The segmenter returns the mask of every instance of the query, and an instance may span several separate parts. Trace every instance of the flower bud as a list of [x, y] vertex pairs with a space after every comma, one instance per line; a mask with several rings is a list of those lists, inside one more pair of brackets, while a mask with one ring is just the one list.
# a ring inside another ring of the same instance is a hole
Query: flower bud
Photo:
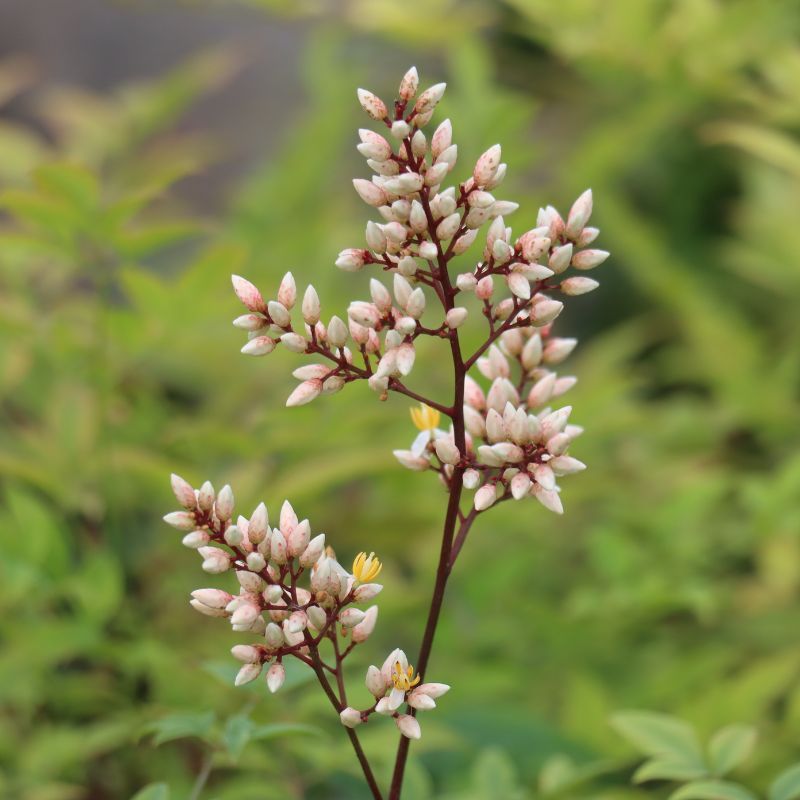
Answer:
[[474, 506], [477, 511], [484, 511], [494, 504], [496, 497], [496, 490], [494, 485], [490, 484], [485, 484], [475, 493], [474, 500]]
[[398, 729], [403, 736], [410, 739], [421, 739], [421, 731], [420, 726], [416, 718], [406, 714], [396, 716], [395, 721]]
[[365, 612], [356, 608], [349, 608], [340, 612], [338, 618], [339, 622], [345, 627], [349, 628], [355, 626], [363, 620], [365, 616]]
[[274, 663], [269, 669], [266, 676], [266, 680], [269, 691], [274, 694], [281, 688], [285, 680], [285, 669], [281, 663]]
[[259, 336], [248, 341], [241, 349], [242, 354], [253, 356], [260, 356], [267, 355], [275, 349], [276, 341], [270, 337], [266, 336]]
[[353, 180], [353, 185], [360, 198], [368, 205], [375, 207], [384, 205], [388, 201], [388, 196], [385, 190], [376, 184], [368, 180], [358, 178]]
[[350, 248], [340, 252], [335, 263], [336, 266], [345, 271], [355, 272], [361, 269], [364, 265], [364, 250]]
[[286, 407], [295, 407], [304, 405], [311, 402], [318, 397], [322, 389], [322, 381], [316, 379], [301, 382], [286, 400]]
[[248, 663], [243, 665], [237, 674], [235, 680], [235, 686], [241, 686], [255, 680], [261, 672], [262, 668], [261, 662], [260, 661], [256, 663]]
[[305, 568], [311, 567], [315, 563], [316, 563], [324, 551], [325, 543], [325, 534], [319, 534], [311, 540], [300, 556], [299, 561], [300, 565]]
[[434, 158], [438, 158], [441, 153], [451, 146], [452, 142], [452, 126], [450, 120], [446, 118], [436, 129], [431, 140], [431, 153]]
[[288, 559], [287, 545], [286, 540], [280, 530], [275, 529], [272, 532], [270, 543], [271, 547], [271, 556], [273, 561], [277, 564], [281, 565], [286, 563]]
[[439, 459], [444, 463], [456, 465], [460, 460], [461, 456], [460, 452], [453, 442], [446, 438], [439, 438], [434, 443], [434, 448]]
[[296, 557], [303, 553], [310, 542], [311, 534], [309, 521], [305, 519], [292, 528], [287, 540], [288, 552], [289, 556]]
[[491, 298], [493, 291], [493, 281], [492, 276], [485, 276], [477, 282], [475, 289], [476, 295], [480, 300], [488, 300]]
[[210, 540], [210, 536], [208, 532], [204, 530], [196, 530], [185, 535], [182, 540], [182, 544], [186, 547], [194, 549], [207, 545]]
[[464, 473], [462, 480], [464, 487], [469, 490], [473, 490], [477, 487], [480, 480], [480, 473], [474, 469], [467, 469]]
[[384, 119], [387, 115], [387, 108], [383, 101], [377, 96], [365, 89], [360, 88], [356, 91], [360, 103], [365, 112], [372, 118], [376, 120]]
[[251, 282], [240, 276], [236, 275], [232, 275], [232, 282], [235, 293], [239, 299], [250, 311], [257, 312], [265, 312], [267, 307], [260, 292]]
[[246, 560], [247, 565], [250, 570], [254, 572], [261, 572], [266, 566], [266, 560], [262, 554], [256, 551], [248, 554]]
[[374, 697], [379, 698], [384, 696], [388, 687], [387, 682], [379, 668], [371, 664], [367, 670], [365, 683], [368, 690]]
[[261, 654], [257, 647], [252, 646], [239, 644], [241, 645], [235, 645], [231, 648], [231, 652], [234, 658], [244, 663], [261, 663]]
[[191, 597], [203, 605], [213, 609], [225, 609], [228, 604], [233, 599], [232, 595], [225, 591], [213, 588], [197, 589], [191, 592]]
[[558, 492], [547, 490], [537, 483], [532, 486], [531, 491], [532, 495], [547, 509], [557, 514], [563, 514], [563, 506]]
[[591, 269], [601, 264], [609, 257], [610, 253], [604, 250], [592, 249], [587, 249], [575, 253], [572, 258], [572, 266], [578, 269], [585, 270]]
[[350, 728], [354, 728], [363, 722], [360, 711], [348, 706], [340, 712], [340, 719], [343, 726]]
[[580, 195], [571, 208], [568, 217], [566, 225], [565, 234], [569, 239], [577, 239], [591, 216], [593, 203], [592, 190], [588, 189]]
[[407, 101], [411, 99], [417, 92], [419, 81], [418, 75], [416, 67], [412, 66], [405, 74], [399, 86], [398, 94], [401, 99]]
[[560, 289], [565, 295], [574, 296], [585, 294], [599, 287], [599, 283], [595, 280], [587, 277], [580, 276], [576, 277], [571, 277], [561, 282]]
[[189, 510], [194, 510], [197, 504], [197, 500], [194, 489], [188, 482], [178, 475], [173, 473], [171, 476], [171, 487], [176, 498], [180, 505]]
[[455, 307], [447, 311], [445, 319], [447, 326], [452, 329], [458, 329], [464, 322], [468, 315], [468, 310], [463, 307]]
[[421, 115], [435, 107], [441, 99], [446, 89], [446, 83], [438, 83], [422, 92], [417, 100], [413, 110], [415, 114]]
[[167, 524], [179, 530], [185, 531], [189, 531], [196, 527], [196, 521], [194, 513], [187, 511], [175, 511], [165, 515], [163, 519]]
[[[351, 632], [353, 642], [360, 643], [367, 640], [374, 630], [378, 615], [378, 606], [374, 605], [367, 609], [363, 619], [353, 627]], [[363, 589], [367, 586], [377, 586], [377, 584], [366, 584], [357, 588]]]
[[495, 144], [480, 156], [473, 171], [473, 176], [476, 186], [480, 187], [484, 187], [494, 176], [499, 166], [501, 157], [501, 148], [499, 144]]
[[563, 303], [546, 298], [534, 303], [531, 308], [531, 319], [535, 325], [542, 326], [552, 321], [560, 314], [563, 309]]

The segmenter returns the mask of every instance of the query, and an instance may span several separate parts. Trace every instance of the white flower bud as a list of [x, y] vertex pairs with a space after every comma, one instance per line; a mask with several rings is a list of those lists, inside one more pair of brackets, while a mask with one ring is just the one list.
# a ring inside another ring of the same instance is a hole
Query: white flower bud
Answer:
[[204, 559], [201, 566], [203, 570], [211, 574], [219, 574], [226, 571], [230, 568], [230, 558], [225, 552], [218, 548], [210, 547], [199, 547], [198, 552]]
[[387, 201], [388, 197], [386, 192], [383, 188], [372, 182], [361, 178], [357, 178], [353, 180], [353, 185], [360, 198], [368, 205], [375, 207], [384, 205]]
[[248, 645], [243, 645], [235, 645], [231, 648], [231, 652], [235, 659], [244, 663], [261, 663], [261, 654], [258, 648]]
[[325, 543], [325, 534], [319, 534], [311, 540], [306, 548], [300, 556], [299, 562], [302, 567], [307, 568], [315, 564], [324, 551]]
[[410, 133], [411, 127], [403, 120], [397, 120], [392, 123], [391, 130], [392, 136], [398, 139], [404, 139]]
[[285, 348], [291, 352], [302, 353], [306, 352], [307, 346], [308, 343], [304, 337], [294, 332], [289, 332], [282, 335], [280, 339]]
[[271, 555], [273, 561], [277, 564], [281, 565], [286, 563], [288, 559], [287, 545], [286, 540], [280, 530], [272, 530], [270, 543]]
[[257, 574], [253, 572], [242, 570], [237, 570], [236, 575], [237, 579], [241, 587], [247, 592], [253, 594], [257, 594], [263, 592], [266, 587], [266, 581]]
[[372, 665], [368, 667], [365, 681], [366, 687], [373, 696], [379, 698], [384, 696], [388, 687], [388, 683], [378, 667]]
[[256, 545], [263, 540], [268, 531], [268, 511], [265, 504], [261, 501], [253, 512], [247, 527], [247, 537], [252, 544]]
[[416, 94], [419, 82], [418, 73], [416, 67], [412, 66], [405, 74], [399, 86], [398, 94], [401, 99], [408, 101]]
[[521, 356], [522, 363], [525, 369], [529, 371], [538, 366], [541, 361], [543, 353], [541, 337], [536, 333], [528, 339], [522, 351]]
[[406, 714], [396, 716], [395, 721], [398, 729], [403, 736], [407, 738], [416, 740], [421, 738], [421, 731], [420, 726], [416, 718]]
[[434, 448], [439, 459], [444, 463], [456, 465], [459, 461], [461, 457], [460, 452], [453, 442], [446, 438], [439, 438], [434, 443]]
[[262, 666], [260, 662], [256, 663], [246, 663], [238, 672], [235, 679], [235, 686], [241, 686], [255, 680], [261, 672]]
[[172, 527], [184, 531], [191, 531], [196, 525], [195, 513], [187, 511], [175, 511], [164, 515], [163, 520]]
[[546, 298], [532, 304], [531, 311], [531, 320], [538, 326], [542, 326], [551, 322], [560, 314], [563, 309], [563, 303]]
[[285, 328], [289, 326], [291, 322], [289, 312], [283, 304], [276, 300], [270, 300], [267, 305], [269, 316], [277, 327]]
[[384, 184], [385, 190], [399, 196], [415, 193], [420, 190], [423, 186], [425, 182], [423, 177], [417, 173], [411, 172], [407, 172], [399, 174], [395, 177], [386, 179]]
[[426, 173], [424, 182], [426, 186], [438, 186], [446, 176], [450, 168], [450, 167], [445, 161], [432, 166]]
[[343, 270], [352, 272], [360, 270], [364, 265], [364, 250], [350, 248], [341, 251], [335, 263], [336, 266]]
[[435, 107], [441, 99], [446, 89], [446, 83], [438, 83], [422, 92], [417, 100], [413, 110], [415, 114], [421, 115]]
[[541, 485], [534, 483], [531, 489], [531, 494], [547, 509], [557, 514], [563, 514], [563, 506], [558, 492], [544, 489]]
[[298, 385], [286, 400], [286, 407], [294, 407], [304, 405], [311, 402], [319, 396], [322, 388], [322, 382], [317, 379], [305, 381]]
[[[367, 640], [374, 630], [378, 615], [378, 606], [375, 605], [368, 608], [362, 620], [353, 627], [351, 633], [353, 642], [360, 643]], [[363, 589], [367, 586], [379, 586], [376, 584], [364, 584], [357, 589]]]
[[495, 144], [480, 156], [473, 171], [473, 176], [476, 186], [483, 187], [493, 178], [500, 164], [501, 152], [501, 148], [499, 144]]
[[527, 300], [531, 298], [531, 288], [530, 283], [527, 277], [521, 273], [512, 271], [506, 278], [509, 289], [513, 294], [522, 299]]
[[471, 490], [475, 489], [480, 481], [480, 474], [477, 470], [471, 469], [467, 469], [464, 473], [462, 480], [464, 488]]
[[445, 319], [447, 326], [452, 329], [457, 329], [464, 323], [468, 315], [468, 310], [464, 307], [455, 307], [447, 311]]
[[429, 468], [430, 464], [427, 459], [416, 455], [411, 450], [394, 450], [393, 454], [400, 464], [406, 468], [415, 471], [423, 471]]
[[363, 720], [359, 711], [351, 707], [347, 707], [340, 712], [340, 719], [343, 726], [350, 728], [354, 728], [361, 724]]
[[578, 269], [586, 270], [591, 269], [603, 263], [609, 257], [610, 253], [604, 250], [592, 249], [587, 249], [575, 253], [572, 258], [572, 266]]
[[348, 337], [348, 331], [347, 327], [341, 319], [337, 316], [333, 316], [330, 321], [327, 328], [327, 337], [330, 344], [334, 347], [340, 348], [344, 345]]
[[254, 572], [260, 572], [266, 568], [266, 560], [260, 552], [255, 551], [247, 554], [246, 562], [249, 569]]
[[478, 281], [475, 290], [476, 296], [481, 300], [489, 300], [492, 295], [494, 286], [492, 276], [485, 276]]
[[576, 245], [579, 247], [585, 247], [595, 241], [600, 232], [598, 228], [594, 227], [585, 227], [576, 241]]
[[510, 486], [512, 495], [515, 500], [520, 500], [528, 495], [531, 485], [531, 478], [524, 472], [519, 472], [512, 478]]
[[217, 609], [206, 605], [197, 600], [193, 599], [190, 602], [190, 606], [200, 613], [206, 616], [218, 618], [223, 618], [228, 616], [228, 612], [224, 609]]
[[285, 680], [285, 669], [281, 663], [274, 663], [269, 669], [266, 676], [266, 680], [269, 691], [274, 694], [281, 688]]
[[405, 342], [397, 349], [396, 364], [397, 368], [401, 375], [405, 376], [409, 375], [413, 367], [416, 355], [416, 352], [413, 344], [409, 342]]
[[321, 607], [317, 605], [307, 607], [306, 612], [310, 624], [316, 631], [320, 631], [327, 625], [327, 614]]
[[425, 135], [421, 130], [417, 130], [413, 136], [411, 141], [412, 153], [416, 158], [420, 158], [426, 154], [427, 150], [427, 141]]
[[420, 244], [418, 249], [420, 257], [429, 260], [435, 260], [438, 255], [438, 248], [433, 242], [425, 241]]
[[365, 616], [365, 612], [356, 608], [349, 608], [340, 612], [338, 616], [339, 623], [346, 627], [352, 627], [361, 622]]
[[552, 364], [560, 363], [570, 355], [576, 346], [578, 340], [574, 338], [562, 338], [554, 337], [549, 340], [543, 352], [543, 359], [545, 363]]
[[555, 475], [568, 475], [576, 473], [586, 469], [586, 465], [582, 462], [572, 457], [563, 455], [555, 456], [548, 464]]
[[[462, 273], [457, 276], [456, 283], [458, 290], [465, 292], [475, 291], [478, 281], [476, 277], [473, 273]], [[457, 240], [461, 242], [461, 239]]]
[[418, 320], [423, 314], [425, 307], [425, 296], [421, 287], [417, 287], [412, 292], [409, 297], [406, 307], [406, 311], [408, 315]]
[[206, 607], [217, 610], [224, 610], [234, 597], [227, 592], [214, 588], [205, 588], [191, 591], [191, 597]]
[[452, 126], [450, 120], [446, 118], [436, 129], [431, 140], [431, 151], [434, 158], [438, 158], [442, 152], [451, 146], [452, 142]]
[[477, 229], [469, 230], [458, 238], [453, 246], [453, 252], [455, 255], [459, 255], [465, 252], [472, 244], [477, 236]]
[[204, 530], [196, 530], [185, 535], [182, 540], [182, 544], [187, 548], [196, 549], [205, 545], [207, 545], [210, 540], [210, 536], [208, 532]]
[[474, 506], [477, 511], [484, 511], [494, 504], [496, 497], [496, 490], [494, 485], [490, 484], [485, 484], [476, 491], [474, 498]]
[[234, 504], [234, 496], [231, 487], [226, 484], [220, 491], [215, 502], [215, 512], [217, 517], [221, 522], [225, 522], [230, 519], [233, 512]]
[[275, 348], [277, 341], [267, 336], [259, 336], [250, 340], [242, 347], [240, 352], [245, 355], [256, 356], [269, 355]]
[[267, 307], [260, 292], [251, 282], [240, 276], [236, 275], [232, 275], [232, 282], [234, 290], [238, 298], [250, 311], [257, 312], [263, 312], [267, 310]]
[[587, 277], [580, 276], [576, 277], [571, 277], [561, 282], [560, 289], [565, 295], [574, 296], [585, 294], [594, 290], [601, 284], [595, 280]]
[[304, 320], [308, 325], [313, 326], [320, 321], [320, 312], [321, 310], [319, 297], [314, 287], [310, 284], [305, 291], [301, 307]]
[[435, 699], [426, 694], [413, 691], [407, 696], [407, 702], [410, 707], [420, 710], [430, 710], [436, 707]]
[[376, 120], [384, 119], [387, 115], [387, 108], [383, 101], [377, 96], [365, 89], [360, 88], [356, 91], [360, 103], [365, 112], [372, 118]]
[[281, 282], [277, 295], [277, 299], [285, 308], [290, 309], [294, 306], [297, 296], [296, 282], [291, 272], [287, 272]]
[[171, 476], [171, 486], [174, 494], [177, 500], [185, 509], [194, 510], [197, 504], [197, 500], [194, 489], [188, 482], [178, 475], [173, 473]]
[[591, 216], [593, 203], [592, 190], [588, 189], [580, 195], [571, 208], [568, 217], [566, 225], [565, 234], [569, 239], [577, 239]]
[[442, 240], [450, 239], [459, 229], [461, 222], [461, 217], [459, 213], [453, 213], [441, 220], [436, 229], [436, 233], [439, 239]]
[[240, 316], [233, 320], [233, 325], [238, 328], [250, 332], [257, 331], [267, 327], [268, 323], [265, 316], [259, 313], [248, 313]]
[[287, 543], [288, 547], [288, 554], [292, 557], [297, 557], [303, 553], [310, 542], [311, 534], [309, 521], [305, 519], [295, 526], [288, 535]]

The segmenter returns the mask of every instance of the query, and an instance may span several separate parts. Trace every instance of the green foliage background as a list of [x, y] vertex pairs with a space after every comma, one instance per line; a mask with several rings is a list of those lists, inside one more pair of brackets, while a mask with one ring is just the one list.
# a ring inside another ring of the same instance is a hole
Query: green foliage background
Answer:
[[[345, 276], [332, 266], [336, 252], [361, 240], [366, 215], [348, 181], [362, 169], [352, 143], [362, 121], [353, 90], [359, 84], [388, 95], [407, 64], [417, 62], [425, 82], [449, 81], [443, 112], [453, 120], [463, 170], [491, 143], [501, 140], [510, 169], [503, 196], [522, 202], [511, 222], [521, 232], [547, 201], [564, 210], [586, 185], [595, 189], [596, 221], [613, 256], [601, 270], [601, 289], [559, 319], [559, 329], [583, 339], [569, 366], [581, 379], [571, 398], [586, 433], [574, 450], [591, 468], [564, 487], [567, 515], [556, 519], [537, 506], [501, 506], [475, 530], [454, 578], [430, 673], [455, 687], [425, 723], [409, 779], [408, 798], [665, 798], [673, 787], [663, 781], [627, 786], [640, 757], [608, 724], [615, 709], [647, 708], [686, 718], [707, 738], [731, 722], [755, 725], [762, 745], [736, 774], [762, 796], [772, 777], [800, 757], [800, 416], [797, 409], [800, 368], [800, 5], [790, 0], [509, 0], [494, 2], [353, 0], [347, 4], [251, 2], [270, 17], [300, 13], [311, 30], [303, 55], [305, 97], [280, 151], [243, 179], [221, 216], [203, 220], [179, 201], [181, 182], [220, 155], [203, 131], [180, 124], [189, 108], [208, 91], [224, 92], [242, 59], [231, 47], [203, 53], [158, 79], [99, 96], [66, 87], [40, 95], [38, 120], [25, 124], [0, 117], [0, 500], [3, 524], [0, 563], [0, 796], [30, 800], [126, 798], [152, 783], [139, 800], [186, 796], [210, 751], [214, 768], [203, 798], [357, 798], [365, 796], [339, 725], [299, 671], [280, 695], [231, 687], [230, 630], [189, 610], [187, 592], [206, 583], [195, 557], [159, 521], [172, 504], [167, 473], [232, 484], [243, 507], [290, 498], [346, 559], [359, 549], [377, 550], [386, 561], [379, 627], [351, 674], [396, 645], [415, 651], [435, 561], [444, 501], [434, 482], [399, 469], [390, 453], [412, 437], [405, 402], [380, 403], [360, 385], [296, 411], [283, 410], [293, 358], [281, 353], [259, 361], [239, 357], [229, 273], [240, 272], [268, 288], [288, 269], [318, 288], [328, 315], [366, 291], [363, 276]], [[0, 62], [0, 104], [29, 89], [34, 79], [25, 62]], [[394, 753], [394, 726], [366, 728], [364, 744], [385, 776]], [[433, 349], [417, 360], [416, 383], [448, 391]]]

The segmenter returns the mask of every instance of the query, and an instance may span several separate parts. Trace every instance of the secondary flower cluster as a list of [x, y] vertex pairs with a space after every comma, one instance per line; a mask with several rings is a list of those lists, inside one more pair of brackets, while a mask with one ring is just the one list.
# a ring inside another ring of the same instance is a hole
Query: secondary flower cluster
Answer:
[[[172, 490], [183, 509], [166, 514], [164, 521], [185, 533], [182, 544], [199, 552], [203, 570], [212, 574], [234, 572], [238, 589], [236, 594], [217, 588], [200, 588], [191, 593], [190, 605], [203, 615], [227, 619], [235, 632], [252, 634], [256, 640], [232, 646], [232, 655], [243, 664], [234, 680], [237, 687], [256, 679], [266, 665], [266, 685], [274, 694], [285, 681], [284, 658], [291, 656], [320, 669], [338, 669], [345, 656], [372, 634], [379, 614], [377, 604], [364, 610], [355, 607], [373, 600], [383, 588], [375, 581], [383, 567], [375, 554], [358, 553], [349, 572], [338, 562], [323, 533], [313, 536], [308, 520], [300, 520], [288, 500], [281, 508], [277, 527], [270, 525], [267, 507], [261, 502], [248, 518], [238, 514], [234, 522], [234, 494], [227, 484], [217, 494], [209, 481], [196, 490], [180, 476], [171, 476]], [[419, 738], [419, 724], [406, 721], [396, 712], [403, 701], [413, 708], [434, 707], [424, 701], [415, 705], [423, 686], [412, 690], [411, 673], [405, 683], [397, 677], [388, 707], [377, 704], [363, 713], [363, 722], [373, 711], [394, 716], [403, 735]], [[337, 662], [336, 668], [324, 664], [318, 648], [325, 639], [331, 643]], [[408, 671], [406, 657], [397, 649], [392, 657]], [[449, 687], [431, 683], [425, 691], [441, 694]], [[354, 725], [347, 708], [340, 713], [343, 724]], [[377, 697], [377, 686], [374, 680], [368, 680], [368, 688]], [[396, 687], [407, 684], [408, 695], [399, 695]], [[390, 674], [380, 696], [385, 695], [393, 679]], [[304, 576], [308, 586], [300, 585]]]

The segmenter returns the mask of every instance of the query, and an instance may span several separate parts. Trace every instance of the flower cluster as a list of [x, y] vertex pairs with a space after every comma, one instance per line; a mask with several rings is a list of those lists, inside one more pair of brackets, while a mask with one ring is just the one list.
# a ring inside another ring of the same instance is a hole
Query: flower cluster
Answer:
[[[250, 280], [233, 275], [234, 291], [247, 310], [233, 324], [248, 333], [243, 353], [263, 357], [280, 346], [312, 359], [292, 373], [298, 382], [285, 404], [299, 406], [362, 379], [382, 400], [395, 391], [420, 403], [410, 411], [418, 433], [408, 449], [395, 450], [396, 459], [407, 469], [436, 472], [449, 495], [435, 586], [417, 664], [425, 672], [449, 575], [475, 518], [502, 500], [532, 497], [554, 513], [563, 511], [557, 479], [586, 468], [567, 451], [582, 429], [570, 422], [571, 408], [556, 403], [577, 382], [555, 370], [576, 347], [576, 339], [554, 336], [553, 325], [568, 298], [593, 291], [599, 283], [583, 273], [600, 265], [610, 254], [592, 246], [600, 231], [588, 225], [594, 204], [590, 189], [579, 196], [565, 218], [552, 206], [540, 209], [534, 224], [515, 237], [506, 222], [519, 205], [497, 195], [507, 171], [499, 144], [480, 155], [467, 177], [451, 180], [459, 155], [449, 119], [424, 132], [445, 92], [443, 82], [420, 92], [414, 67], [403, 76], [395, 102], [388, 104], [369, 91], [358, 89], [359, 104], [383, 132], [361, 128], [357, 148], [373, 175], [352, 181], [356, 192], [377, 216], [366, 224], [365, 246], [342, 250], [335, 264], [346, 273], [372, 269], [368, 296], [352, 300], [344, 314], [323, 319], [320, 297], [310, 284], [300, 297], [291, 271], [268, 300]], [[375, 714], [392, 716], [402, 735], [388, 797], [399, 799], [409, 741], [421, 735], [416, 712], [433, 708], [449, 686], [424, 681], [401, 650], [392, 651], [381, 667], [369, 667], [365, 683], [375, 702], [362, 710], [347, 703], [342, 660], [374, 630], [378, 607], [357, 608], [378, 595], [380, 562], [373, 554], [359, 553], [349, 573], [286, 502], [273, 529], [263, 503], [248, 517], [233, 518], [233, 495], [227, 486], [216, 495], [209, 483], [196, 490], [177, 477], [172, 486], [184, 510], [167, 515], [167, 522], [187, 532], [183, 544], [198, 549], [207, 572], [234, 571], [240, 588], [236, 595], [217, 589], [196, 590], [190, 603], [203, 614], [228, 618], [234, 630], [258, 636], [258, 642], [234, 646], [233, 655], [244, 663], [236, 683], [254, 680], [267, 664], [267, 684], [273, 692], [284, 682], [282, 660], [290, 655], [311, 666], [345, 726], [374, 798], [382, 796], [354, 729]], [[453, 401], [436, 401], [406, 384], [415, 366], [418, 337], [436, 338], [448, 346], [454, 381]], [[472, 353], [465, 352], [460, 330], [471, 317], [486, 335]], [[452, 262], [475, 249], [471, 268], [457, 270]], [[334, 664], [326, 663], [319, 648], [323, 644], [333, 652]], [[465, 491], [470, 493], [470, 508], [461, 507]]]
[[[277, 527], [270, 525], [267, 507], [261, 502], [248, 518], [239, 514], [234, 521], [234, 495], [227, 484], [217, 494], [209, 481], [196, 490], [180, 476], [172, 475], [172, 490], [183, 509], [168, 513], [163, 519], [172, 527], [185, 532], [183, 544], [199, 553], [204, 571], [213, 574], [234, 572], [238, 589], [236, 595], [219, 588], [200, 588], [191, 593], [190, 605], [203, 615], [228, 619], [234, 632], [251, 634], [256, 640], [232, 646], [232, 655], [243, 664], [234, 680], [237, 687], [256, 679], [266, 666], [266, 685], [274, 694], [285, 681], [284, 658], [292, 656], [314, 667], [336, 670], [354, 647], [369, 638], [379, 616], [377, 604], [363, 610], [357, 607], [374, 599], [383, 587], [374, 581], [382, 570], [382, 563], [374, 554], [358, 553], [349, 573], [337, 560], [331, 548], [326, 546], [324, 532], [313, 536], [308, 519], [300, 520], [288, 500], [281, 508]], [[419, 725], [402, 721], [396, 711], [406, 695], [391, 694], [391, 710], [380, 706], [364, 712], [363, 721], [374, 711], [393, 714], [404, 734], [419, 739]], [[330, 641], [337, 661], [336, 668], [326, 665], [319, 652], [321, 642]], [[410, 692], [406, 700], [411, 708], [430, 708], [431, 704], [415, 705], [422, 686]], [[398, 649], [392, 657], [407, 670], [406, 656]], [[341, 721], [352, 728], [351, 709], [342, 710]], [[447, 689], [440, 684], [430, 684], [434, 697]], [[371, 692], [376, 693], [375, 681], [367, 680]], [[393, 679], [388, 675], [381, 698]], [[301, 578], [306, 578], [307, 586], [301, 585]]]

